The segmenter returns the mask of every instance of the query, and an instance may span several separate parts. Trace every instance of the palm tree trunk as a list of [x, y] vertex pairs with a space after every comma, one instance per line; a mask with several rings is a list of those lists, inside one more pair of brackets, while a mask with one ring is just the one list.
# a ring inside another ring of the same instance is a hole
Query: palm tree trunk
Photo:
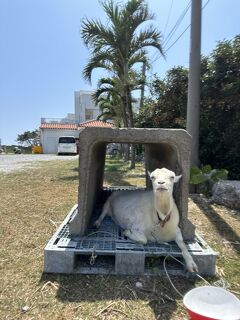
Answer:
[[[127, 102], [126, 95], [123, 94], [121, 97], [121, 106], [123, 122], [124, 127], [127, 128], [129, 127], [129, 119], [127, 109]], [[129, 146], [128, 144], [123, 144], [123, 147], [124, 161], [128, 162], [130, 157], [130, 153]]]
[[128, 127], [128, 122], [126, 110], [126, 103], [124, 97], [121, 97], [121, 103], [120, 101], [121, 105], [121, 110], [123, 122], [124, 127]]
[[124, 144], [124, 161], [127, 162], [129, 161], [130, 157], [130, 145], [128, 144]]
[[[132, 100], [131, 91], [128, 85], [127, 87], [127, 108], [129, 115], [129, 125], [132, 129], [134, 126], [134, 121], [132, 107]], [[135, 146], [133, 143], [131, 146], [131, 154], [130, 152], [131, 160], [130, 169], [134, 169], [135, 167]]]
[[131, 155], [131, 160], [130, 169], [134, 169], [135, 168], [136, 156], [136, 151], [135, 144], [131, 144], [131, 152], [130, 157]]
[[142, 66], [142, 80], [143, 82], [141, 86], [141, 90], [140, 103], [140, 109], [144, 108], [143, 107], [144, 97], [145, 88], [146, 74], [146, 62], [144, 62]]

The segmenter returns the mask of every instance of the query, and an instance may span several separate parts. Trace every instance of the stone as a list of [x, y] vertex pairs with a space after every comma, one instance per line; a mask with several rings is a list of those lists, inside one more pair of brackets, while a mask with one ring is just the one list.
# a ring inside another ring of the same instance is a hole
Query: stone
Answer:
[[142, 289], [143, 287], [143, 286], [142, 282], [138, 281], [139, 282], [136, 282], [135, 286], [137, 287], [135, 288]]
[[31, 308], [27, 305], [26, 305], [21, 308], [21, 312], [24, 313], [28, 312], [30, 309]]
[[227, 207], [232, 208], [230, 209], [240, 210], [240, 181], [232, 180], [224, 180], [218, 182], [214, 184], [212, 191], [212, 196], [211, 200], [217, 204], [224, 205]]

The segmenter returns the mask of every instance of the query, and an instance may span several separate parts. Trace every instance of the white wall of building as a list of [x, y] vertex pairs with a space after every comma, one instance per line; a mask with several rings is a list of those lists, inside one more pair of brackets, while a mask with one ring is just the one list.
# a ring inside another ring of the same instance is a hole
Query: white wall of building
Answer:
[[91, 96], [93, 93], [93, 91], [87, 91], [79, 90], [81, 91], [76, 91], [74, 92], [75, 98], [75, 118], [78, 123], [81, 123], [90, 120], [96, 119], [100, 113], [99, 107], [95, 105], [94, 101], [93, 101]]
[[65, 123], [75, 123], [75, 117], [76, 119], [75, 114], [76, 113], [68, 113], [66, 117], [62, 119], [62, 121], [60, 122]]
[[[93, 101], [91, 96], [93, 93], [93, 91], [87, 91], [82, 90], [74, 92], [75, 104], [75, 113], [68, 113], [66, 117], [62, 119], [50, 119], [52, 121], [47, 121], [49, 119], [45, 119], [46, 123], [57, 123], [61, 124], [66, 123], [74, 123], [78, 124], [89, 120], [93, 120], [97, 119], [97, 118], [100, 113], [99, 107], [95, 105], [94, 101]], [[61, 129], [48, 129], [40, 129], [41, 134], [40, 135], [41, 144], [43, 148], [43, 153], [52, 154], [56, 154], [57, 152], [58, 140], [60, 136], [73, 136], [78, 138], [79, 134], [79, 130]]]
[[80, 137], [79, 136], [79, 132], [78, 130], [62, 129], [40, 129], [41, 131], [40, 137], [41, 139], [41, 144], [43, 148], [43, 153], [46, 154], [57, 154], [58, 141], [60, 136], [73, 136], [76, 138]]

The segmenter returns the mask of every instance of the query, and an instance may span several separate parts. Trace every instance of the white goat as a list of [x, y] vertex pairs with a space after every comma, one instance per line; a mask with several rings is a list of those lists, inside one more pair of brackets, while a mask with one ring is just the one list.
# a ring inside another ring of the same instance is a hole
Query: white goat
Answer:
[[125, 191], [113, 192], [104, 205], [101, 215], [95, 223], [95, 227], [99, 227], [102, 221], [107, 214], [111, 216], [114, 221], [122, 228], [124, 229], [124, 234], [132, 240], [144, 244], [148, 241], [153, 241], [166, 242], [175, 240], [181, 251], [186, 263], [187, 269], [191, 272], [197, 271], [197, 267], [187, 249], [183, 239], [181, 231], [179, 227], [179, 212], [172, 195], [174, 183], [178, 182], [182, 175], [176, 176], [174, 172], [164, 168], [155, 170], [151, 173], [149, 172], [150, 178], [152, 181], [153, 190], [145, 190]]

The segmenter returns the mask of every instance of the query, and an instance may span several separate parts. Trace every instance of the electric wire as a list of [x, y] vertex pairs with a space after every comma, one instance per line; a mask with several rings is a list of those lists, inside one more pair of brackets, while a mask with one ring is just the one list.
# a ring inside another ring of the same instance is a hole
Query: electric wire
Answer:
[[[176, 44], [178, 40], [183, 36], [186, 31], [190, 28], [191, 24], [189, 24], [184, 30], [172, 44], [166, 49], [165, 53], [169, 51], [175, 44], [175, 42]], [[211, 0], [208, 0], [202, 8], [201, 10], [205, 10], [204, 9], [208, 4], [210, 1]]]
[[[166, 39], [164, 36], [163, 45], [162, 44], [163, 48], [169, 41], [172, 37], [181, 23], [186, 14], [190, 7], [191, 2], [189, 0], [189, 2], [184, 10], [169, 33], [166, 37]], [[173, 2], [173, 0], [172, 1], [171, 6], [169, 12], [166, 24], [164, 29], [166, 29], [172, 8]], [[156, 55], [153, 61], [152, 59], [152, 64], [163, 56], [158, 53], [157, 52], [157, 57]]]
[[174, 42], [165, 50], [165, 53], [167, 53], [177, 42], [183, 35], [190, 27], [190, 25], [188, 25], [184, 30]]
[[[165, 34], [165, 32], [167, 28], [170, 17], [172, 10], [173, 4], [173, 0], [171, 2], [171, 3], [167, 18], [164, 29], [163, 34], [164, 36]], [[165, 36], [162, 37], [165, 38]]]
[[[167, 28], [169, 21], [172, 10], [173, 4], [173, 0], [171, 2], [170, 9], [169, 9], [167, 18], [164, 29], [163, 34], [163, 41], [165, 38], [165, 32]], [[151, 61], [155, 61], [159, 59], [161, 55], [161, 54], [158, 53], [160, 52], [155, 52], [152, 57], [151, 60]]]
[[[165, 51], [166, 54], [178, 41], [190, 27], [191, 25], [190, 23], [184, 30], [178, 37], [178, 38], [174, 40], [174, 42], [170, 45], [169, 46]], [[160, 54], [151, 62], [153, 63], [159, 59], [160, 57], [161, 59], [161, 55]], [[202, 10], [206, 8], [205, 7], [209, 4], [210, 0], [207, 0], [207, 1], [203, 7], [202, 6]]]
[[182, 13], [171, 30], [167, 36], [163, 43], [163, 46], [166, 46], [169, 42], [177, 30], [184, 18], [191, 6], [191, 3], [190, 0], [186, 7], [183, 11]]

